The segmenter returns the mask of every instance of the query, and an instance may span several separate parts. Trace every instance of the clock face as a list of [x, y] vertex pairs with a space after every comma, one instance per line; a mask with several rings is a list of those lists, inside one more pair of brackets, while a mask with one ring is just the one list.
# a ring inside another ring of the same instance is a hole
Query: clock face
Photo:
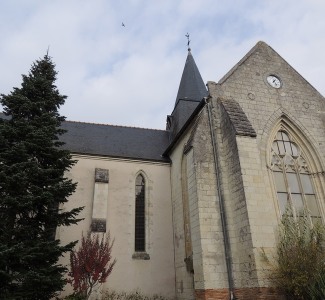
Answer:
[[267, 75], [267, 81], [270, 85], [271, 86], [275, 88], [280, 88], [281, 86], [281, 82], [279, 78], [277, 76], [273, 75], [269, 75], [268, 77]]

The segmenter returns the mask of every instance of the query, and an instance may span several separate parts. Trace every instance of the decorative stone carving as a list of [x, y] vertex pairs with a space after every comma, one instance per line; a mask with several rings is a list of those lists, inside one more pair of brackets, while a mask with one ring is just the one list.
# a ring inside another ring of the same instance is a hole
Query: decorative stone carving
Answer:
[[106, 220], [104, 219], [92, 219], [91, 230], [93, 232], [106, 232]]
[[250, 92], [251, 93], [247, 93], [249, 94], [247, 95], [250, 100], [254, 100], [255, 98], [255, 94]]
[[95, 182], [99, 182], [108, 183], [109, 181], [109, 173], [107, 169], [96, 168], [95, 171]]

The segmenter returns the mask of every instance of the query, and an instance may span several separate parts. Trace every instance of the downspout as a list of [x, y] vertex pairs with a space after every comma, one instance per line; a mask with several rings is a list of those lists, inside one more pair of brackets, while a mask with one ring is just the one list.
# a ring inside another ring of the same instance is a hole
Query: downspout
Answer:
[[218, 144], [214, 132], [212, 114], [211, 103], [207, 97], [205, 100], [205, 102], [207, 105], [209, 126], [210, 128], [211, 139], [213, 151], [213, 155], [216, 175], [215, 180], [216, 178], [217, 194], [218, 192], [219, 204], [221, 221], [223, 234], [224, 243], [225, 259], [227, 272], [230, 300], [235, 300], [234, 293], [234, 283], [232, 271], [232, 264], [230, 252], [230, 245], [229, 236], [227, 228], [227, 223], [225, 211], [224, 198], [221, 189], [220, 176], [221, 172], [219, 164], [218, 155]]

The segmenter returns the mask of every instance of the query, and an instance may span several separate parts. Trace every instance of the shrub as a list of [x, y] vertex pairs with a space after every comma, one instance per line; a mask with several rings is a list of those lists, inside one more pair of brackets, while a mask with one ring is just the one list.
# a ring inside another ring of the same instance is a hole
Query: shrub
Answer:
[[103, 300], [172, 300], [163, 296], [155, 294], [150, 296], [144, 294], [137, 290], [129, 293], [125, 292], [107, 291], [104, 293]]
[[64, 297], [64, 300], [84, 300], [85, 298], [84, 296], [80, 294], [75, 293], [73, 294], [72, 294], [68, 296]]
[[325, 272], [323, 271], [322, 273], [317, 276], [316, 281], [314, 284], [309, 287], [308, 292], [309, 290], [310, 299], [312, 300], [316, 300], [325, 299]]
[[82, 299], [88, 299], [95, 287], [105, 282], [111, 273], [116, 262], [115, 258], [111, 263], [112, 258], [111, 253], [114, 241], [110, 242], [110, 234], [108, 231], [106, 239], [104, 233], [100, 241], [98, 234], [94, 234], [88, 233], [86, 237], [82, 236], [81, 245], [79, 249], [71, 252], [70, 257], [71, 270], [69, 275], [72, 278], [68, 281], [71, 283], [76, 294], [85, 297]]
[[308, 216], [307, 212], [302, 213], [302, 216], [295, 218], [289, 208], [283, 216], [279, 228], [278, 241], [276, 247], [276, 253], [272, 261], [264, 253], [264, 257], [271, 267], [269, 277], [279, 289], [283, 291], [289, 299], [310, 299], [311, 288], [317, 290], [317, 286], [324, 283], [324, 276], [320, 277], [324, 272], [325, 255], [324, 250], [325, 232], [324, 227], [321, 223], [312, 224]]

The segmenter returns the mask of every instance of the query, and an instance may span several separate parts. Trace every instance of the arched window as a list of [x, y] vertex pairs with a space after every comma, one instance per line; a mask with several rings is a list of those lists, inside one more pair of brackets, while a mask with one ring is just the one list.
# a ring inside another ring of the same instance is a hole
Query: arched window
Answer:
[[320, 212], [317, 203], [315, 191], [313, 186], [311, 173], [308, 165], [299, 145], [294, 142], [288, 132], [281, 129], [277, 133], [273, 141], [271, 152], [271, 168], [273, 172], [275, 181], [279, 206], [281, 216], [285, 211], [288, 204], [296, 215], [299, 216], [305, 208], [309, 212], [310, 216], [313, 220], [318, 219], [320, 220]]
[[141, 174], [137, 176], [135, 186], [135, 251], [138, 252], [143, 252], [146, 250], [145, 247], [145, 192], [145, 181], [143, 175], [142, 176]]

